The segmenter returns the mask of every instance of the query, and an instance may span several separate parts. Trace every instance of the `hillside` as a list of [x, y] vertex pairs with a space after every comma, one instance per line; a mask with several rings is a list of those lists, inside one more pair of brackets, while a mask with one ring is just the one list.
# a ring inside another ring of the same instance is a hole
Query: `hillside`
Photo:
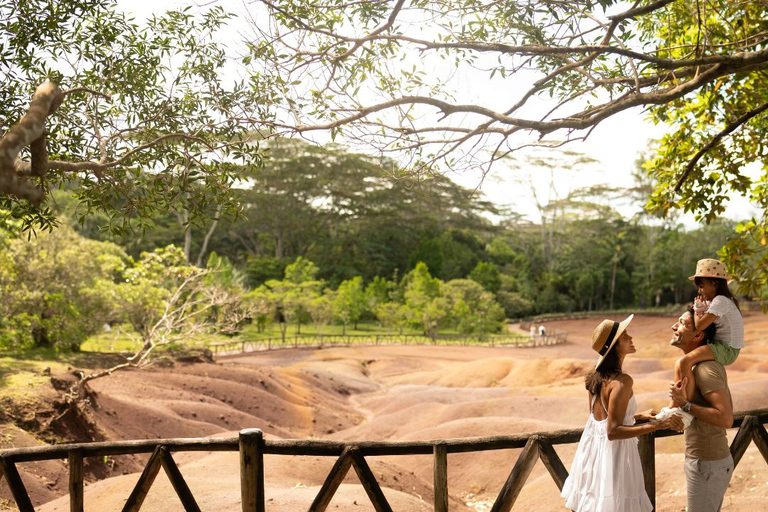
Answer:
[[[341, 440], [408, 440], [509, 434], [583, 426], [588, 406], [581, 378], [595, 361], [588, 342], [597, 319], [548, 323], [569, 333], [567, 344], [533, 349], [399, 346], [288, 350], [224, 357], [215, 363], [187, 364], [141, 372], [123, 372], [95, 382], [95, 420], [106, 439], [122, 439], [232, 435], [244, 427], [260, 427], [271, 438], [317, 438]], [[636, 317], [630, 328], [639, 352], [628, 359], [626, 369], [634, 378], [639, 408], [663, 406], [676, 350], [668, 345], [672, 318]], [[452, 497], [451, 510], [487, 510], [518, 456], [514, 451], [450, 455], [449, 460], [449, 487]], [[306, 510], [334, 461], [329, 458], [269, 456], [266, 461], [268, 511]], [[239, 510], [239, 482], [237, 453], [190, 453], [175, 456], [202, 509], [222, 511]], [[768, 318], [752, 313], [745, 318], [747, 348], [728, 372], [736, 411], [766, 407], [765, 391], [768, 375]], [[432, 510], [432, 458], [423, 456], [374, 458], [369, 461], [395, 511]], [[85, 486], [86, 510], [119, 510], [139, 476], [142, 458], [119, 457], [92, 463], [117, 476]], [[673, 437], [657, 442], [658, 511], [679, 511], [684, 508], [685, 484], [682, 469], [682, 437]], [[737, 468], [723, 511], [744, 511], [759, 508], [768, 497], [765, 463], [752, 445]], [[66, 473], [62, 463], [20, 465], [37, 505], [66, 491]], [[556, 487], [541, 464], [537, 465], [513, 510], [563, 510]], [[331, 510], [374, 510], [352, 471], [332, 502]], [[145, 503], [146, 509], [170, 511], [183, 509], [162, 472]], [[37, 508], [48, 512], [69, 510], [66, 496]], [[555, 447], [568, 468], [576, 445]]]

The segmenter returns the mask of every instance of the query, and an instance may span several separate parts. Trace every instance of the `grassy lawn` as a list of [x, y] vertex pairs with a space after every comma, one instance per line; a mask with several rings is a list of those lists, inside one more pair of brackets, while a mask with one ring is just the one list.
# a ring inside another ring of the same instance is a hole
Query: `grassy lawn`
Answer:
[[[140, 348], [140, 343], [134, 331], [128, 326], [116, 326], [108, 332], [104, 331], [87, 339], [81, 346], [82, 352], [122, 353], [134, 352]], [[221, 342], [236, 342], [243, 339], [250, 340], [256, 340], [283, 337], [278, 324], [271, 324], [262, 332], [258, 332], [256, 325], [250, 324], [245, 326], [243, 330], [239, 335], [231, 337], [213, 334], [207, 335], [200, 339], [188, 341], [187, 346], [200, 347]], [[314, 324], [301, 325], [300, 336], [323, 335], [341, 335], [344, 329], [342, 325], [328, 325], [317, 328]], [[356, 329], [350, 324], [346, 330], [346, 335], [380, 335], [395, 334], [384, 330], [376, 323], [359, 323]], [[286, 331], [286, 337], [293, 337], [297, 335], [297, 329], [295, 325], [289, 325]], [[405, 330], [403, 334], [421, 335], [422, 331], [415, 329]], [[442, 334], [455, 334], [455, 331], [446, 331]]]

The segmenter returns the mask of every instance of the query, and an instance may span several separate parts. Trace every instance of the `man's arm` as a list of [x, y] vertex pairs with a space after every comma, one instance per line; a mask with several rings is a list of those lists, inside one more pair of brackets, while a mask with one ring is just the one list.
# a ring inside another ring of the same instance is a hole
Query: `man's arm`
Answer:
[[[716, 426], [726, 428], [730, 428], [733, 423], [733, 411], [731, 397], [724, 385], [723, 387], [711, 391], [703, 395], [704, 399], [709, 403], [709, 406], [702, 406], [695, 404], [691, 404], [690, 413], [696, 418]], [[685, 391], [684, 382], [673, 383], [670, 387], [670, 396], [677, 406], [682, 407], [685, 403], [689, 401]]]

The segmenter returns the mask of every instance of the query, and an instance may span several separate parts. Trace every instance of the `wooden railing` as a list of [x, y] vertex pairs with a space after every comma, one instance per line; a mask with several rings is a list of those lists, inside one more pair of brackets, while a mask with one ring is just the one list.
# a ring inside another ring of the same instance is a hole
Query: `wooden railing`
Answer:
[[[492, 512], [507, 512], [511, 510], [537, 460], [541, 460], [560, 490], [569, 474], [555, 450], [554, 445], [578, 442], [583, 429], [564, 430], [507, 436], [408, 442], [345, 442], [317, 440], [265, 440], [260, 429], [244, 429], [237, 437], [221, 439], [167, 439], [89, 443], [0, 450], [0, 471], [6, 480], [19, 510], [25, 512], [34, 510], [16, 465], [20, 463], [43, 460], [68, 459], [69, 466], [70, 512], [82, 512], [84, 508], [83, 458], [146, 453], [151, 453], [148, 463], [123, 508], [124, 512], [138, 512], [161, 467], [165, 470], [186, 511], [200, 510], [172, 456], [173, 452], [198, 451], [238, 451], [240, 455], [240, 472], [242, 511], [247, 512], [265, 512], [264, 454], [338, 457], [310, 507], [310, 512], [324, 512], [350, 468], [354, 468], [363, 487], [377, 512], [384, 512], [392, 510], [365, 457], [427, 454], [434, 456], [434, 511], [448, 512], [447, 454], [523, 448], [493, 506]], [[768, 409], [737, 413], [734, 424], [739, 429], [730, 447], [736, 467], [750, 443], [754, 442], [768, 464], [768, 434], [764, 426], [768, 419]], [[647, 492], [655, 507], [655, 438], [681, 434], [671, 431], [658, 431], [640, 438], [639, 446]]]
[[384, 345], [426, 345], [459, 346], [478, 345], [491, 347], [500, 346], [533, 347], [565, 343], [568, 335], [564, 330], [554, 330], [544, 336], [532, 336], [520, 334], [472, 335], [448, 335], [430, 336], [410, 334], [389, 334], [321, 335], [299, 335], [295, 336], [243, 339], [213, 343], [209, 345], [214, 355], [252, 352], [285, 348], [306, 348], [363, 345], [373, 346]]

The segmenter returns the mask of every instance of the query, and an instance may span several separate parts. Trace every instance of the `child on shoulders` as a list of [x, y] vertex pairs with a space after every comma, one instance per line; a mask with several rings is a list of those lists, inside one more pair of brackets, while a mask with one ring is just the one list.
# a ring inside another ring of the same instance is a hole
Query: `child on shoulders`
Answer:
[[696, 388], [692, 371], [693, 366], [704, 361], [715, 361], [725, 366], [734, 363], [744, 345], [743, 322], [737, 299], [733, 296], [728, 287], [725, 263], [715, 259], [703, 259], [698, 261], [695, 275], [690, 277], [698, 288], [699, 293], [693, 305], [696, 316], [694, 320], [696, 332], [701, 332], [714, 323], [717, 328], [713, 340], [678, 359], [675, 365], [675, 382], [680, 381], [687, 377], [687, 396], [692, 397]]

